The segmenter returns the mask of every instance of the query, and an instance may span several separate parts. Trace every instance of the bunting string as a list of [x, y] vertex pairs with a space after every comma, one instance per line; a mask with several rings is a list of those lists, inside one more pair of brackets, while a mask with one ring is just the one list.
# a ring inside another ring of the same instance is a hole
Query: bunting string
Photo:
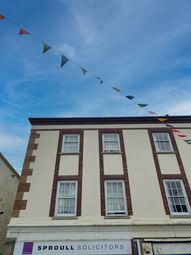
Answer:
[[[99, 76], [91, 72], [86, 68], [77, 63], [70, 58], [69, 58], [54, 47], [38, 39], [24, 28], [17, 25], [16, 23], [5, 16], [1, 14], [0, 15], [0, 21], [6, 20], [8, 21], [18, 28], [19, 28], [18, 35], [21, 36], [25, 36], [29, 35], [38, 41], [42, 44], [42, 52], [43, 54], [48, 52], [48, 51], [52, 50], [59, 54], [61, 58], [60, 67], [61, 68], [69, 62], [73, 63], [73, 64], [79, 68], [82, 74], [83, 75], [84, 75], [88, 74], [92, 76], [98, 81], [100, 85], [107, 85], [107, 82]], [[149, 115], [155, 117], [159, 123], [160, 123], [166, 127], [171, 129], [173, 133], [177, 135], [178, 137], [183, 138], [184, 140], [187, 144], [191, 144], [191, 139], [186, 139], [184, 138], [187, 138], [187, 135], [186, 135], [180, 132], [182, 131], [178, 129], [171, 124], [170, 125], [168, 117], [166, 118], [158, 117], [158, 114], [155, 112], [150, 110], [146, 110], [149, 105], [149, 104], [141, 102], [135, 102], [137, 101], [135, 95], [126, 95], [122, 90], [122, 89], [115, 85], [116, 86], [108, 86], [116, 93], [117, 93], [126, 99], [134, 102], [136, 106], [145, 111]]]

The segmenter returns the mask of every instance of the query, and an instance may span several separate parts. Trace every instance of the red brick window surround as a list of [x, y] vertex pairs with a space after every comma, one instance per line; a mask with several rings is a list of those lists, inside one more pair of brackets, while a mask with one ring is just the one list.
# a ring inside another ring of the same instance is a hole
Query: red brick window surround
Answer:
[[[190, 187], [184, 168], [182, 160], [180, 156], [179, 150], [175, 140], [174, 134], [170, 128], [151, 128], [147, 130], [149, 131], [148, 132], [151, 144], [152, 151], [158, 179], [162, 197], [163, 198], [164, 208], [167, 215], [173, 214], [171, 212], [171, 210], [169, 205], [169, 201], [166, 189], [164, 184], [165, 180], [169, 179], [170, 180], [174, 180], [176, 179], [181, 180], [182, 185], [184, 190], [185, 190], [185, 195], [187, 198], [190, 207], [191, 203], [191, 192]], [[180, 170], [180, 174], [162, 174], [161, 172], [158, 155], [159, 153], [171, 154], [171, 153], [175, 154], [176, 159]], [[160, 152], [156, 150], [155, 142], [153, 134], [157, 134], [155, 133], [164, 133], [168, 134], [168, 138], [171, 144], [171, 145], [164, 146], [164, 148], [173, 148], [173, 150], [171, 151], [166, 151]]]
[[[60, 131], [58, 145], [57, 152], [54, 177], [52, 189], [51, 201], [49, 215], [51, 217], [58, 216], [76, 216], [81, 216], [81, 211], [82, 189], [82, 181], [83, 159], [83, 130], [81, 129], [64, 129]], [[63, 182], [67, 182], [71, 182], [75, 181], [76, 183], [76, 197], [75, 204], [76, 202], [75, 209], [75, 215], [69, 212], [68, 215], [64, 212], [63, 211], [63, 215], [61, 215], [62, 213], [57, 213], [57, 209], [56, 207], [58, 202], [57, 201], [57, 190], [60, 184], [58, 183]], [[76, 175], [59, 175], [59, 170], [60, 162], [62, 155], [79, 155], [78, 174]], [[66, 150], [63, 150], [64, 146], [65, 146]], [[66, 146], [63, 144], [67, 144]]]
[[[126, 212], [124, 215], [120, 214], [117, 216], [122, 216], [127, 215], [127, 211], [129, 216], [133, 214], [131, 199], [129, 180], [128, 174], [127, 161], [124, 144], [123, 133], [122, 129], [100, 129], [99, 132], [99, 147], [100, 169], [100, 190], [101, 198], [100, 196], [101, 206], [101, 214], [102, 216], [106, 216], [108, 215], [106, 209], [106, 203], [105, 184], [106, 180], [122, 180], [124, 183], [125, 205], [126, 207]], [[120, 154], [122, 160], [123, 170], [123, 174], [121, 175], [105, 175], [104, 172], [104, 154], [116, 154]], [[105, 133], [106, 135], [111, 134], [111, 136], [108, 140], [113, 142], [112, 146], [111, 147], [115, 149], [118, 148], [118, 150], [116, 150], [109, 152], [104, 151], [104, 137]]]

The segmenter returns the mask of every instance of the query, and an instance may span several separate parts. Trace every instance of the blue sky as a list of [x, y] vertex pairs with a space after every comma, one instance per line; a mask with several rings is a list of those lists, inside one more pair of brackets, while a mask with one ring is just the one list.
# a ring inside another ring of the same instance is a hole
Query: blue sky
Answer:
[[[118, 86], [126, 95], [135, 95], [137, 102], [149, 104], [149, 110], [155, 111], [160, 115], [168, 114], [173, 115], [191, 115], [191, 0], [149, 0], [145, 1], [137, 0], [43, 0], [39, 1], [29, 0], [0, 0], [0, 13], [9, 18], [0, 22], [0, 87], [1, 91], [0, 98], [0, 150], [15, 168], [20, 172], [22, 165], [30, 131], [28, 117], [62, 117], [85, 116], [133, 116], [148, 115], [133, 103], [111, 89], [112, 86]], [[80, 69], [70, 61], [60, 70], [60, 54], [63, 54], [89, 71], [84, 77], [81, 73]], [[54, 47], [57, 51], [50, 50], [46, 54], [42, 54], [43, 41]], [[18, 27], [23, 27], [32, 34], [28, 36], [18, 36]], [[93, 74], [102, 78], [105, 82], [101, 86]]]

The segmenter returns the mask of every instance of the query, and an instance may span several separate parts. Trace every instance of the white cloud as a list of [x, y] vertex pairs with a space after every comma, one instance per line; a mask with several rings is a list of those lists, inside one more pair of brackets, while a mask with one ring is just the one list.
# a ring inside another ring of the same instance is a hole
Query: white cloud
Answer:
[[188, 101], [188, 100], [184, 101], [179, 101], [177, 102], [168, 109], [168, 113], [171, 115], [191, 115], [191, 100]]

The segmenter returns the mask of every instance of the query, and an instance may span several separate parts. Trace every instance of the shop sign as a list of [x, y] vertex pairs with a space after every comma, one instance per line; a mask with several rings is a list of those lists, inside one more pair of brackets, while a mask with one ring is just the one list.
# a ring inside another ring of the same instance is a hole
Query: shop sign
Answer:
[[118, 241], [113, 240], [107, 241], [108, 240], [104, 241], [71, 241], [67, 242], [63, 241], [40, 241], [42, 242], [34, 241], [16, 242], [14, 251], [14, 255], [75, 255], [73, 254], [82, 255], [97, 255], [102, 254], [100, 255], [127, 254], [125, 255], [131, 254], [131, 241], [129, 240], [116, 240]]

